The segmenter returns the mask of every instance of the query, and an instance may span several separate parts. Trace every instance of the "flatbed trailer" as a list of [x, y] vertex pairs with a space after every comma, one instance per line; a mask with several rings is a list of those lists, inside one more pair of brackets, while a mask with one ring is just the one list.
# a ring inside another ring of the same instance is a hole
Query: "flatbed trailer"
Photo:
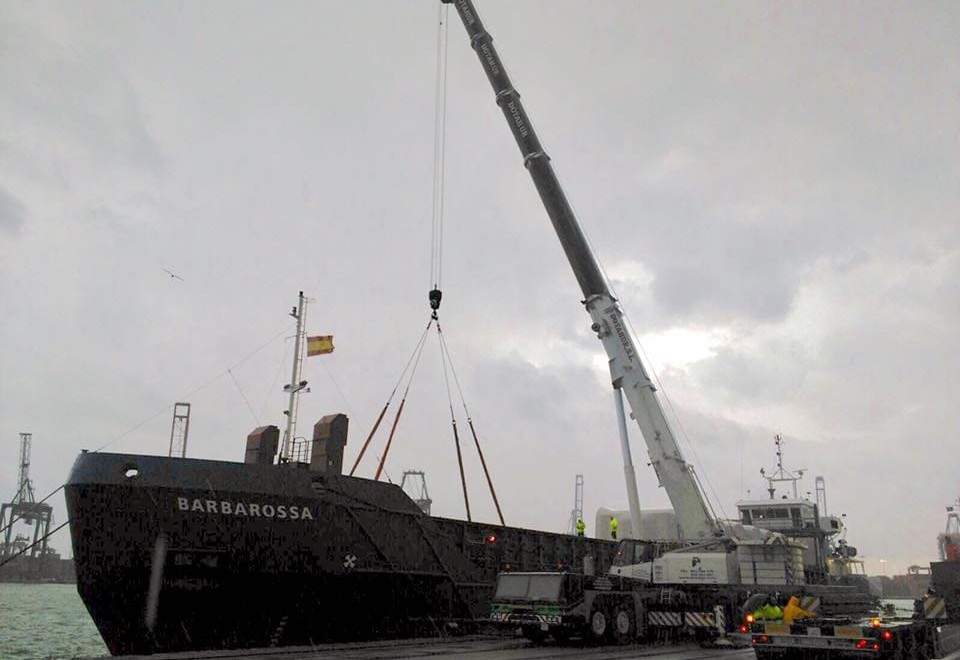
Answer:
[[782, 622], [755, 622], [750, 627], [752, 645], [759, 660], [771, 660], [775, 659], [794, 660], [821, 658], [874, 658], [896, 660], [923, 660], [941, 657], [941, 646], [939, 642], [939, 620], [919, 618], [903, 619], [874, 618], [861, 619], [803, 619], [790, 624]]

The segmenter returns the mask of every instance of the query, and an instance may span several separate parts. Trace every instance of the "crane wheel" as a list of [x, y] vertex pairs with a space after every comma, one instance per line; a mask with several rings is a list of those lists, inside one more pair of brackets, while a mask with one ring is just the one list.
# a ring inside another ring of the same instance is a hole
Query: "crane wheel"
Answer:
[[621, 604], [616, 609], [613, 618], [613, 632], [617, 643], [624, 644], [633, 641], [636, 636], [636, 625], [633, 606], [630, 604]]
[[600, 641], [604, 640], [610, 631], [610, 623], [608, 615], [605, 609], [599, 607], [594, 609], [590, 616], [590, 635], [593, 640]]

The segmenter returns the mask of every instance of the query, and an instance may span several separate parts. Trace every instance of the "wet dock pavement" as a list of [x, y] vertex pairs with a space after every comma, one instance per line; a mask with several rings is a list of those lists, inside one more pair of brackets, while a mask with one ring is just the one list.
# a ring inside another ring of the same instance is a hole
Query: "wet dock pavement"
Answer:
[[435, 640], [401, 640], [318, 645], [312, 646], [243, 650], [224, 650], [132, 656], [122, 656], [127, 660], [400, 660], [424, 658], [439, 660], [446, 658], [458, 660], [533, 660], [537, 659], [618, 660], [629, 660], [641, 658], [657, 658], [665, 660], [737, 660], [755, 658], [751, 648], [706, 648], [693, 644], [597, 646], [575, 643], [562, 646], [550, 644], [535, 645], [525, 639], [494, 637], [463, 637], [458, 639]]

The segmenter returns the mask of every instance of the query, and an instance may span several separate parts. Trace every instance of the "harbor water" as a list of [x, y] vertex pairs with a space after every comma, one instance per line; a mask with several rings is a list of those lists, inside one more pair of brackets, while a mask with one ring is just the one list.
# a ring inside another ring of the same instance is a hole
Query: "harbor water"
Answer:
[[4, 660], [66, 660], [77, 658], [108, 656], [108, 651], [78, 594], [75, 584], [36, 584], [0, 583], [0, 657]]

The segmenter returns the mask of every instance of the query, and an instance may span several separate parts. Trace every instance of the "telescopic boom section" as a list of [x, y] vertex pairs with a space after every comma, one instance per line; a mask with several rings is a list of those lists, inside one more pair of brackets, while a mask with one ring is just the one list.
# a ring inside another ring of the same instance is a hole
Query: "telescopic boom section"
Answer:
[[522, 104], [493, 45], [491, 36], [486, 32], [471, 0], [441, 0], [454, 4], [495, 93], [496, 101], [502, 110], [566, 255], [584, 295], [584, 303], [593, 320], [592, 328], [601, 340], [608, 355], [613, 386], [622, 389], [645, 440], [652, 465], [673, 506], [682, 536], [690, 540], [718, 535], [718, 526], [710, 512], [689, 465], [685, 462], [655, 394], [655, 388], [644, 368], [618, 305], [610, 292], [605, 280]]

